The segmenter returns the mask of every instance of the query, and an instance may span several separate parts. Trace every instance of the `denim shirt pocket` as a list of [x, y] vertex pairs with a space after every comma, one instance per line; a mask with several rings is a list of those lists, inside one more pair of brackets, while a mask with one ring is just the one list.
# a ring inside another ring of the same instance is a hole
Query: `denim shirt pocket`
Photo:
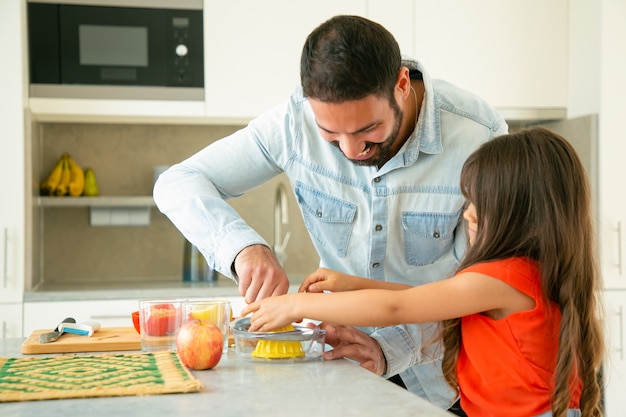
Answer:
[[410, 212], [402, 212], [402, 223], [404, 238], [404, 253], [406, 261], [409, 265], [420, 266], [431, 264], [444, 255], [450, 252], [454, 243], [454, 231], [460, 221], [461, 210], [454, 213]]
[[298, 182], [295, 188], [295, 194], [302, 211], [305, 225], [311, 235], [320, 245], [335, 252], [336, 256], [342, 258], [346, 256], [349, 242], [352, 231], [357, 208], [356, 204], [348, 202], [316, 189]]

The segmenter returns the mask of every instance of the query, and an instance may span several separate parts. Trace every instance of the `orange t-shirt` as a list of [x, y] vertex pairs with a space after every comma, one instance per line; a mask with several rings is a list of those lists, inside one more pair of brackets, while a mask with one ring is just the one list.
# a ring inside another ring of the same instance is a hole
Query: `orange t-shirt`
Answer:
[[[535, 309], [515, 313], [497, 321], [481, 314], [475, 314], [461, 318], [462, 343], [457, 364], [457, 372], [462, 408], [470, 416], [493, 417], [526, 417], [535, 416], [550, 410], [550, 397], [553, 391], [561, 317], [558, 307], [553, 301], [546, 304], [542, 295], [537, 263], [527, 258], [513, 258], [504, 260], [482, 263], [467, 268], [462, 272], [474, 272], [484, 274], [507, 283], [535, 300]], [[582, 386], [577, 378], [572, 385], [570, 408], [578, 408]]]

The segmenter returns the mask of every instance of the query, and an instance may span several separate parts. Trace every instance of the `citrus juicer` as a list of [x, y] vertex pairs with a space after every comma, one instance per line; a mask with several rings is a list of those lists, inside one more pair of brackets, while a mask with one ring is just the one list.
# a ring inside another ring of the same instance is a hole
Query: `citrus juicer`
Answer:
[[[283, 340], [260, 340], [251, 354], [253, 357], [260, 358], [291, 358], [304, 357], [305, 354], [299, 341]], [[290, 332], [296, 329], [291, 325], [286, 326], [270, 331], [273, 332]]]
[[250, 317], [244, 317], [234, 321], [230, 324], [235, 344], [236, 353], [239, 358], [252, 361], [291, 362], [303, 362], [321, 360], [325, 347], [325, 338], [326, 332], [318, 327], [309, 327], [298, 325], [289, 325], [270, 332], [249, 332], [250, 322]]

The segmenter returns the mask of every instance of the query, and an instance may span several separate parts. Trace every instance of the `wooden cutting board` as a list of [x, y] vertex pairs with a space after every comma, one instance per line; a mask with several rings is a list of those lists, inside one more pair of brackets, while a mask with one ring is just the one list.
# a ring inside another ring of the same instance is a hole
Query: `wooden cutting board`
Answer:
[[50, 329], [44, 330], [36, 330], [23, 342], [21, 352], [25, 354], [64, 353], [93, 352], [118, 351], [132, 351], [141, 350], [140, 337], [133, 327], [112, 327], [110, 328], [101, 328], [90, 337], [67, 333], [62, 334], [57, 341], [48, 343], [39, 343], [39, 335], [51, 331]]

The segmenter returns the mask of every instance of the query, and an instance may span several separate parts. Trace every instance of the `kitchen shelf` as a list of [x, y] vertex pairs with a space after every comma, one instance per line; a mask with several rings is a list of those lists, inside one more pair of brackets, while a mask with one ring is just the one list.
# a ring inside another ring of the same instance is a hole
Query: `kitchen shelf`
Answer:
[[108, 196], [86, 197], [65, 197], [37, 197], [36, 202], [37, 206], [44, 207], [153, 207], [155, 204], [152, 196]]
[[48, 98], [30, 97], [28, 100], [31, 118], [35, 121], [45, 123], [117, 123], [140, 124], [201, 125], [245, 125], [252, 119], [253, 115], [242, 116], [238, 114], [232, 115], [208, 114], [205, 110], [205, 101], [145, 100], [127, 100], [58, 98]]

